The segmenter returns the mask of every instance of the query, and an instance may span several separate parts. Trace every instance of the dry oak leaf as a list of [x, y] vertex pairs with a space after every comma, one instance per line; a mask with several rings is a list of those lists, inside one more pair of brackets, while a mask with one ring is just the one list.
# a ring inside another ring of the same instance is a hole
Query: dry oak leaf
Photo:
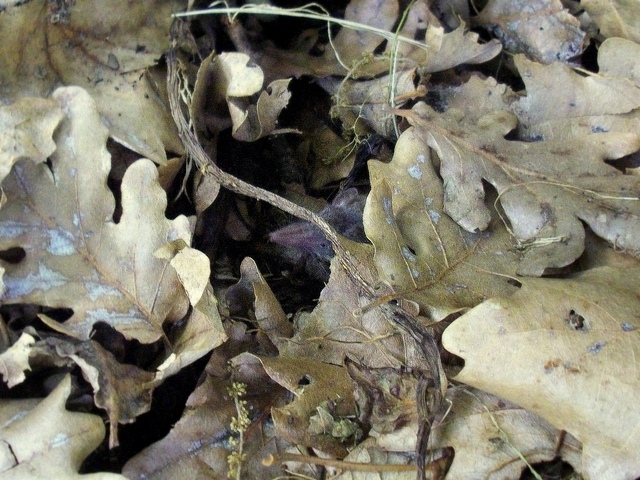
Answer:
[[640, 380], [636, 358], [640, 355], [639, 318], [640, 268], [617, 269], [605, 267], [587, 271], [568, 279], [522, 279], [522, 289], [510, 297], [489, 300], [471, 310], [452, 323], [443, 334], [443, 347], [465, 360], [465, 366], [455, 379], [504, 398], [538, 414], [557, 428], [568, 431], [584, 444], [580, 472], [588, 478], [634, 479], [640, 475], [640, 453], [637, 446], [640, 441], [640, 415], [636, 400], [640, 394]]
[[640, 135], [619, 133], [597, 133], [569, 139], [534, 142], [508, 141], [503, 137], [517, 126], [517, 118], [508, 111], [480, 111], [470, 114], [452, 108], [441, 114], [423, 103], [419, 103], [410, 111], [396, 111], [415, 125], [417, 134], [437, 153], [441, 163], [440, 172], [444, 186], [444, 211], [463, 228], [470, 232], [486, 230], [491, 221], [491, 211], [485, 204], [485, 193], [482, 180], [489, 181], [497, 191], [499, 201], [522, 256], [518, 269], [518, 274], [540, 276], [546, 268], [561, 267], [572, 263], [584, 250], [584, 221], [597, 234], [611, 243], [636, 255], [640, 254], [640, 204], [637, 193], [640, 189], [640, 180], [637, 176], [625, 175], [605, 162], [640, 150]]
[[365, 232], [375, 247], [374, 262], [380, 280], [391, 285], [396, 293], [404, 298], [417, 302], [432, 319], [439, 320], [460, 309], [471, 307], [492, 296], [507, 295], [516, 290], [503, 275], [514, 276], [518, 257], [512, 250], [511, 238], [499, 220], [496, 212], [492, 211], [492, 227], [481, 233], [471, 233], [464, 230], [445, 214], [443, 204], [443, 185], [436, 173], [430, 148], [413, 126], [402, 133], [396, 144], [392, 161], [387, 164], [372, 160], [368, 162], [372, 188], [366, 203], [364, 218]]
[[[521, 478], [522, 472], [527, 466], [523, 459], [530, 465], [541, 462], [552, 461], [558, 454], [566, 461], [579, 468], [580, 462], [581, 444], [570, 435], [563, 436], [564, 432], [555, 428], [539, 416], [512, 403], [485, 392], [464, 386], [457, 386], [447, 390], [447, 398], [451, 406], [442, 420], [436, 422], [429, 439], [429, 448], [440, 448], [451, 445], [455, 450], [455, 455], [447, 475], [447, 480], [485, 479], [490, 480], [509, 480]], [[560, 452], [555, 451], [562, 440]]]
[[640, 42], [640, 7], [637, 1], [621, 0], [582, 0], [580, 4], [599, 27], [600, 33], [606, 37], [618, 37], [634, 41], [635, 42]]
[[90, 91], [113, 138], [126, 147], [158, 163], [166, 162], [166, 150], [181, 154], [183, 149], [165, 97], [151, 77], [145, 74], [145, 69], [156, 64], [169, 46], [168, 32], [171, 22], [171, 14], [182, 8], [187, 2], [175, 0], [158, 0], [133, 3], [121, 0], [85, 0], [77, 2], [49, 2], [45, 0], [34, 0], [4, 9], [0, 18], [0, 37], [3, 47], [0, 51], [0, 84], [4, 86], [0, 98], [6, 102], [25, 97], [47, 97], [60, 84], [81, 86]]
[[344, 367], [324, 363], [302, 357], [271, 357], [259, 356], [248, 353], [244, 353], [231, 360], [231, 366], [242, 364], [245, 368], [252, 364], [261, 364], [269, 377], [295, 395], [294, 401], [284, 407], [272, 408], [271, 412], [277, 436], [292, 443], [319, 449], [324, 452], [341, 458], [347, 455], [347, 449], [340, 439], [333, 435], [330, 429], [320, 432], [315, 429], [316, 425], [314, 421], [320, 407], [328, 402], [334, 406], [334, 417], [352, 417], [355, 413], [355, 403], [353, 393], [353, 384]]
[[56, 101], [49, 99], [28, 98], [19, 100], [12, 105], [0, 107], [0, 183], [8, 175], [13, 165], [20, 159], [29, 158], [36, 162], [45, 162], [54, 151], [56, 146], [52, 136], [59, 123], [63, 117], [63, 113]]
[[[331, 263], [331, 273], [328, 283], [321, 293], [316, 308], [311, 312], [301, 312], [295, 318], [295, 334], [290, 338], [283, 338], [276, 344], [282, 357], [302, 357], [341, 366], [347, 355], [371, 368], [391, 367], [398, 368], [409, 363], [406, 357], [411, 350], [412, 341], [408, 340], [395, 328], [391, 324], [379, 308], [374, 308], [358, 314], [358, 310], [365, 309], [371, 303], [371, 299], [362, 294], [339, 263], [335, 256]], [[373, 278], [373, 262], [369, 255], [359, 255], [361, 272], [368, 280]], [[353, 243], [352, 253], [357, 248], [369, 251], [371, 246]]]
[[590, 133], [607, 132], [636, 133], [640, 127], [640, 45], [624, 39], [612, 38], [603, 42], [598, 51], [599, 73], [586, 75], [558, 62], [548, 65], [543, 65], [530, 61], [520, 54], [513, 58], [526, 86], [527, 95], [512, 104], [510, 108], [518, 117], [521, 123], [519, 127], [522, 135], [533, 140], [569, 138]]
[[27, 412], [7, 418], [4, 412], [9, 409], [15, 411], [15, 404], [31, 405], [29, 401], [4, 401], [0, 406], [0, 416], [3, 420], [0, 432], [0, 476], [5, 480], [34, 479], [49, 479], [54, 478], [62, 480], [73, 479], [109, 480], [126, 479], [123, 476], [111, 473], [97, 473], [81, 476], [78, 471], [85, 458], [100, 445], [106, 433], [102, 419], [98, 416], [84, 413], [69, 412], [64, 407], [71, 390], [71, 381], [68, 374], [48, 396]]
[[92, 340], [80, 341], [73, 339], [58, 339], [53, 337], [44, 341], [38, 353], [47, 353], [52, 356], [72, 360], [81, 370], [84, 378], [93, 387], [95, 406], [106, 410], [109, 418], [110, 428], [109, 448], [114, 448], [118, 446], [118, 425], [132, 423], [140, 415], [147, 412], [151, 405], [151, 399], [153, 390], [156, 385], [153, 381], [155, 377], [153, 373], [145, 371], [131, 364], [119, 363], [112, 353], [103, 348], [99, 343]]
[[94, 102], [85, 91], [77, 87], [64, 87], [53, 94], [66, 116], [56, 132], [57, 151], [50, 157], [50, 165], [24, 161], [18, 162], [2, 184], [9, 201], [0, 212], [0, 250], [16, 247], [24, 249], [25, 257], [20, 263], [6, 265], [4, 303], [31, 303], [57, 308], [72, 308], [74, 315], [63, 324], [49, 323], [57, 329], [80, 339], [88, 339], [95, 322], [105, 322], [130, 339], [150, 343], [164, 337], [163, 326], [165, 322], [181, 319], [187, 312], [189, 301], [178, 276], [167, 260], [156, 258], [153, 252], [178, 238], [189, 244], [191, 235], [188, 220], [182, 215], [171, 221], [165, 218], [166, 196], [158, 184], [156, 167], [148, 160], [140, 160], [131, 165], [124, 176], [121, 189], [123, 213], [118, 223], [113, 222], [115, 200], [107, 185], [111, 159], [105, 147], [108, 133], [101, 121]]
[[243, 437], [243, 453], [247, 454], [242, 466], [242, 480], [261, 480], [265, 478], [275, 478], [282, 473], [279, 465], [269, 468], [262, 465], [261, 460], [269, 455], [283, 450], [283, 442], [273, 436], [273, 426], [268, 414], [271, 406], [282, 402], [287, 390], [274, 384], [265, 373], [261, 365], [246, 366], [239, 362], [234, 363], [234, 374], [230, 378], [227, 365], [228, 355], [250, 348], [246, 341], [249, 337], [244, 326], [237, 325], [229, 330], [230, 341], [214, 351], [201, 381], [188, 399], [182, 416], [166, 437], [151, 445], [129, 460], [122, 471], [129, 478], [145, 478], [151, 480], [172, 480], [178, 478], [220, 479], [226, 477], [228, 470], [227, 458], [231, 452], [227, 441], [232, 435], [229, 428], [233, 418], [238, 416], [236, 405], [228, 390], [233, 381], [246, 384], [246, 394], [239, 399], [247, 402], [246, 406], [252, 423]]
[[580, 22], [566, 10], [560, 0], [490, 0], [482, 11], [474, 20], [474, 25], [482, 25], [490, 29], [494, 35], [501, 40], [506, 50], [512, 53], [524, 53], [533, 60], [546, 64], [556, 61], [567, 61], [580, 53], [585, 35], [580, 28]]
[[31, 347], [35, 342], [35, 338], [26, 333], [22, 333], [18, 340], [9, 348], [0, 354], [0, 373], [4, 381], [10, 389], [25, 380], [25, 371], [30, 370], [29, 361], [29, 356], [31, 351]]

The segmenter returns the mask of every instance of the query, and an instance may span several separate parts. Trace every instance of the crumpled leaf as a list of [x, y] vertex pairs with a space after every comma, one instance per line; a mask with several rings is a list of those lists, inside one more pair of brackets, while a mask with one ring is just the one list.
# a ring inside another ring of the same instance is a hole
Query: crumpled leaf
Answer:
[[68, 2], [48, 2], [44, 0], [36, 0], [4, 9], [0, 18], [0, 37], [3, 47], [0, 53], [0, 82], [3, 86], [2, 98], [13, 101], [23, 97], [46, 97], [60, 84], [81, 86], [90, 91], [114, 139], [134, 151], [158, 163], [166, 162], [166, 150], [181, 153], [183, 149], [166, 102], [151, 80], [144, 73], [144, 69], [156, 63], [168, 47], [168, 33], [172, 13], [183, 8], [186, 2], [158, 0], [133, 4], [121, 0]]
[[26, 257], [21, 263], [6, 265], [4, 303], [32, 303], [57, 308], [73, 308], [73, 316], [56, 328], [80, 339], [88, 339], [95, 322], [106, 322], [129, 339], [135, 338], [143, 343], [153, 342], [164, 336], [163, 323], [180, 319], [185, 315], [189, 302], [178, 276], [166, 261], [155, 257], [154, 252], [160, 247], [179, 238], [189, 245], [191, 229], [185, 216], [170, 221], [165, 218], [166, 195], [157, 182], [157, 171], [149, 160], [136, 161], [127, 171], [122, 182], [123, 215], [116, 225], [112, 219], [115, 203], [106, 181], [110, 166], [110, 158], [105, 148], [107, 134], [93, 102], [86, 92], [76, 86], [56, 90], [53, 96], [66, 115], [56, 134], [57, 151], [50, 157], [51, 166], [24, 161], [18, 163], [2, 185], [10, 201], [0, 212], [0, 249], [18, 247], [26, 249]]
[[36, 162], [45, 162], [50, 155], [55, 151], [56, 146], [52, 136], [59, 123], [63, 117], [63, 113], [58, 103], [50, 99], [41, 99], [29, 98], [20, 100], [12, 105], [0, 107], [0, 183], [7, 176], [15, 163], [23, 158], [29, 158]]
[[396, 144], [392, 161], [387, 164], [376, 161], [368, 161], [372, 188], [367, 200], [364, 218], [365, 232], [375, 247], [374, 264], [380, 280], [390, 285], [398, 296], [417, 302], [433, 320], [439, 320], [460, 309], [473, 306], [489, 296], [507, 295], [515, 290], [503, 275], [514, 276], [518, 258], [511, 248], [511, 238], [493, 211], [491, 226], [485, 233], [470, 233], [463, 230], [445, 213], [443, 205], [443, 186], [435, 171], [429, 148], [414, 127], [402, 133]]
[[[429, 73], [446, 69], [465, 63], [475, 64], [484, 62], [496, 56], [503, 46], [495, 39], [480, 45], [477, 33], [466, 31], [462, 24], [452, 32], [445, 33], [438, 19], [430, 11], [426, 1], [418, 0], [410, 5], [400, 36], [406, 39], [416, 39], [424, 44], [420, 46], [401, 40], [396, 43], [377, 34], [359, 29], [354, 31], [343, 27], [326, 48], [324, 55], [319, 57], [309, 53], [315, 42], [301, 41], [298, 50], [282, 50], [266, 44], [261, 64], [269, 78], [308, 75], [323, 77], [334, 75], [344, 76], [348, 73], [350, 78], [372, 78], [390, 70], [390, 55], [396, 50], [395, 66], [397, 71], [416, 68]], [[345, 20], [371, 26], [391, 32], [398, 15], [398, 1], [358, 0], [350, 2], [345, 12]], [[385, 49], [382, 55], [375, 55], [374, 51], [386, 41]]]
[[510, 107], [521, 122], [520, 129], [524, 136], [535, 140], [561, 138], [599, 132], [622, 132], [637, 133], [640, 123], [640, 45], [626, 40], [614, 38], [604, 41], [598, 51], [599, 73], [585, 76], [560, 63], [545, 66], [529, 61], [522, 56], [515, 56], [515, 63], [527, 88], [527, 94]]
[[[541, 462], [551, 461], [558, 455], [574, 467], [580, 468], [580, 445], [570, 434], [562, 438], [563, 433], [535, 414], [509, 402], [484, 392], [459, 385], [448, 390], [447, 395], [451, 408], [443, 419], [435, 425], [430, 437], [429, 448], [452, 446], [456, 452], [446, 478], [452, 480], [473, 478], [494, 480], [501, 479], [508, 480], [521, 477], [522, 472], [526, 467], [523, 458], [531, 465]], [[555, 451], [559, 445], [563, 445], [559, 452]]]
[[24, 371], [30, 370], [29, 361], [31, 346], [35, 343], [35, 339], [30, 334], [22, 333], [19, 339], [9, 348], [0, 354], [0, 373], [8, 387], [10, 388], [24, 381], [25, 377]]
[[269, 377], [296, 395], [296, 399], [291, 403], [281, 408], [272, 408], [271, 414], [274, 422], [277, 436], [295, 444], [305, 445], [342, 458], [347, 454], [347, 450], [340, 437], [335, 437], [329, 429], [320, 433], [315, 433], [310, 419], [322, 404], [331, 403], [333, 416], [346, 417], [355, 415], [355, 405], [353, 395], [353, 384], [349, 378], [345, 368], [316, 361], [301, 357], [264, 357], [245, 353], [235, 358], [231, 363], [260, 363]]
[[0, 433], [0, 457], [1, 475], [3, 479], [47, 479], [54, 478], [63, 480], [70, 479], [124, 479], [125, 477], [111, 473], [99, 473], [88, 475], [81, 475], [77, 473], [83, 461], [101, 442], [104, 437], [105, 431], [101, 418], [95, 415], [67, 411], [64, 407], [71, 390], [71, 378], [67, 375], [51, 394], [28, 412], [8, 418], [3, 413], [17, 403], [27, 408], [28, 403], [23, 401], [12, 401], [0, 404], [0, 414], [4, 419]]
[[148, 411], [151, 404], [151, 395], [156, 384], [153, 382], [155, 375], [130, 364], [122, 364], [117, 361], [112, 353], [106, 350], [98, 343], [92, 340], [84, 341], [79, 341], [72, 339], [62, 339], [50, 338], [44, 341], [45, 345], [38, 348], [40, 354], [45, 353], [50, 347], [49, 355], [69, 359], [79, 366], [85, 379], [91, 384], [94, 392], [94, 398], [96, 406], [107, 411], [110, 423], [110, 429], [109, 448], [115, 448], [118, 444], [118, 425], [132, 423], [140, 415]]
[[[376, 308], [363, 312], [357, 312], [358, 309], [366, 309], [372, 299], [361, 295], [357, 288], [334, 257], [331, 264], [331, 275], [326, 287], [322, 291], [316, 307], [311, 313], [301, 312], [295, 318], [296, 329], [293, 337], [282, 341], [277, 347], [282, 357], [302, 357], [342, 366], [344, 358], [348, 356], [372, 368], [385, 367], [399, 368], [406, 363], [407, 352], [411, 351], [411, 344], [388, 321], [380, 309]], [[369, 258], [365, 255], [361, 256], [362, 273], [366, 273], [365, 268], [371, 269], [373, 263], [369, 253]], [[369, 250], [370, 246], [363, 245], [362, 250]]]
[[274, 437], [273, 426], [269, 418], [269, 408], [282, 401], [286, 391], [268, 377], [261, 365], [236, 362], [233, 377], [229, 378], [227, 363], [230, 358], [251, 348], [247, 343], [250, 337], [244, 325], [236, 324], [228, 329], [229, 341], [214, 351], [199, 385], [189, 397], [183, 415], [166, 437], [153, 444], [129, 460], [122, 471], [129, 478], [146, 478], [152, 480], [183, 478], [226, 478], [228, 470], [227, 457], [231, 452], [228, 441], [231, 436], [230, 427], [233, 418], [238, 415], [233, 399], [227, 391], [233, 381], [245, 383], [247, 394], [240, 399], [248, 402], [246, 406], [252, 422], [243, 439], [243, 451], [247, 456], [242, 466], [242, 479], [257, 480], [277, 477], [282, 472], [279, 466], [268, 468], [261, 463], [261, 459], [289, 447], [287, 443]]
[[227, 305], [232, 315], [240, 315], [255, 320], [259, 327], [258, 340], [267, 351], [272, 350], [275, 355], [278, 350], [273, 350], [294, 334], [294, 328], [268, 284], [262, 276], [254, 260], [248, 257], [241, 262], [240, 268], [241, 279], [227, 290], [225, 296]]
[[290, 80], [282, 79], [271, 82], [267, 88], [260, 93], [258, 100], [254, 102], [250, 97], [263, 88], [264, 76], [262, 69], [252, 62], [247, 54], [236, 52], [225, 52], [218, 55], [214, 52], [203, 61], [198, 74], [198, 78], [192, 111], [199, 137], [214, 142], [218, 132], [226, 128], [229, 115], [232, 123], [232, 134], [237, 140], [251, 142], [275, 132], [279, 114], [286, 106], [291, 96], [287, 88]]
[[637, 43], [640, 42], [640, 11], [637, 2], [625, 0], [582, 0], [579, 5], [586, 10], [589, 15], [596, 23], [600, 29], [600, 33], [606, 37], [618, 37], [631, 40]]
[[505, 111], [484, 111], [471, 104], [465, 112], [452, 108], [441, 114], [421, 102], [410, 111], [396, 111], [417, 127], [416, 131], [437, 154], [441, 162], [440, 171], [444, 184], [444, 211], [468, 232], [487, 229], [491, 220], [491, 212], [484, 202], [483, 179], [492, 184], [498, 192], [498, 199], [522, 256], [518, 274], [540, 276], [546, 268], [564, 266], [574, 261], [584, 250], [584, 229], [580, 221], [585, 221], [596, 234], [631, 252], [640, 252], [640, 224], [637, 220], [640, 210], [635, 193], [640, 189], [638, 177], [623, 174], [604, 162], [640, 150], [640, 134], [601, 133], [566, 139], [532, 143], [506, 140], [503, 136], [515, 128], [517, 121], [514, 115]]
[[636, 401], [640, 392], [640, 379], [634, 359], [639, 355], [638, 330], [640, 326], [637, 313], [640, 308], [637, 292], [640, 287], [640, 268], [617, 269], [604, 267], [587, 271], [568, 279], [522, 279], [523, 287], [511, 297], [494, 299], [483, 303], [462, 316], [446, 329], [442, 337], [444, 348], [465, 359], [465, 366], [455, 379], [502, 397], [538, 414], [556, 427], [568, 431], [583, 443], [581, 472], [589, 478], [636, 478], [640, 473], [640, 455], [636, 446], [640, 438], [640, 430], [632, 427], [640, 422]]
[[580, 53], [585, 35], [581, 30], [579, 21], [565, 9], [560, 0], [490, 0], [478, 16], [474, 19], [474, 23], [488, 27], [503, 43], [506, 50], [512, 53], [524, 53], [531, 59], [544, 64], [560, 61], [567, 61]]

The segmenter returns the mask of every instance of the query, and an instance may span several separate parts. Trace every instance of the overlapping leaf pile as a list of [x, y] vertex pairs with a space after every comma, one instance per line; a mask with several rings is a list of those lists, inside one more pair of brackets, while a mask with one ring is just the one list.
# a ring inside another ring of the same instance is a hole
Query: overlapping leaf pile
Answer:
[[[109, 419], [109, 449], [119, 445], [119, 424], [131, 423], [151, 408], [153, 392], [171, 376], [194, 375], [186, 367], [211, 354], [178, 422], [164, 438], [120, 459], [126, 478], [274, 478], [284, 473], [312, 478], [414, 478], [427, 472], [430, 478], [515, 478], [547, 461], [588, 479], [640, 477], [637, 355], [640, 276], [640, 178], [637, 174], [640, 143], [640, 9], [623, 2], [487, 1], [476, 14], [464, 2], [414, 1], [404, 11], [396, 1], [351, 0], [343, 14], [348, 23], [326, 35], [315, 26], [283, 41], [269, 42], [267, 16], [222, 20], [220, 16], [197, 17], [172, 30], [169, 89], [165, 89], [161, 56], [169, 51], [170, 14], [187, 6], [179, 2], [49, 2], [35, 0], [0, 10], [0, 35], [4, 41], [0, 121], [0, 235], [2, 306], [0, 372], [8, 390], [49, 393], [44, 399], [2, 401], [0, 469], [10, 479], [33, 475], [69, 478], [102, 468], [82, 461], [101, 443]], [[282, 229], [283, 217], [250, 198], [259, 198], [307, 220]], [[312, 306], [287, 301], [320, 280], [325, 282]], [[204, 154], [257, 187], [198, 162]], [[186, 113], [200, 148], [194, 149], [179, 120]], [[308, 194], [338, 189], [331, 203]], [[319, 99], [333, 96], [332, 121]], [[65, 402], [82, 404], [86, 413], [66, 411]], [[300, 206], [259, 189], [266, 185]], [[283, 15], [291, 12], [264, 6], [262, 13]], [[216, 40], [239, 51], [216, 52]], [[232, 199], [220, 185], [245, 196]], [[95, 24], [94, 9], [108, 14]], [[312, 78], [315, 85], [290, 79]]]

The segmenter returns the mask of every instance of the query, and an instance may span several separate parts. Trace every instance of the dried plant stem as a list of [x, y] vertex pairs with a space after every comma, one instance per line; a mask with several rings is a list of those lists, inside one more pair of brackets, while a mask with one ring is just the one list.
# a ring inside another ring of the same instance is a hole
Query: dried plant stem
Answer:
[[168, 89], [171, 113], [177, 126], [179, 135], [188, 154], [202, 172], [211, 176], [222, 186], [236, 193], [266, 202], [302, 220], [309, 221], [320, 229], [331, 243], [338, 258], [349, 276], [364, 294], [374, 297], [374, 290], [359, 272], [357, 261], [344, 245], [347, 240], [336, 232], [326, 221], [316, 214], [278, 195], [248, 183], [221, 170], [210, 158], [199, 143], [191, 129], [180, 106], [181, 76], [177, 58], [175, 41], [174, 39], [167, 58], [168, 66]]
[[270, 455], [262, 460], [263, 466], [270, 466], [276, 463], [291, 462], [299, 462], [332, 467], [347, 470], [371, 472], [389, 472], [412, 471], [416, 471], [416, 465], [390, 464], [370, 464], [351, 462], [340, 461], [335, 459], [315, 457], [307, 455], [301, 455], [284, 452], [276, 455]]

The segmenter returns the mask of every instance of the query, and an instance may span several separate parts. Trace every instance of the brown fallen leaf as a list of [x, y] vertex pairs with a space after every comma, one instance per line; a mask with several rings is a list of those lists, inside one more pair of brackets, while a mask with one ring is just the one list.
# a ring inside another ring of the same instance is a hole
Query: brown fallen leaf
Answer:
[[0, 39], [3, 45], [0, 55], [0, 82], [3, 86], [2, 99], [13, 101], [25, 97], [47, 97], [59, 84], [81, 86], [90, 91], [114, 139], [134, 151], [158, 163], [166, 162], [166, 150], [181, 154], [183, 150], [165, 100], [145, 72], [146, 68], [155, 64], [168, 47], [168, 31], [172, 14], [187, 3], [182, 1], [152, 1], [136, 4], [120, 0], [51, 3], [44, 0], [36, 0], [5, 8], [0, 17]]
[[157, 182], [157, 171], [149, 160], [136, 161], [126, 172], [122, 185], [123, 213], [119, 223], [112, 222], [115, 202], [106, 182], [111, 160], [105, 148], [107, 132], [89, 95], [77, 86], [57, 90], [53, 96], [66, 115], [55, 136], [57, 149], [50, 158], [50, 165], [36, 164], [31, 161], [18, 162], [2, 185], [10, 201], [0, 212], [1, 249], [18, 247], [27, 251], [23, 262], [6, 265], [4, 303], [32, 303], [58, 308], [73, 308], [74, 315], [63, 324], [49, 322], [51, 326], [80, 339], [88, 339], [95, 322], [105, 322], [131, 339], [149, 343], [164, 337], [163, 323], [183, 318], [190, 303], [178, 275], [167, 261], [153, 256], [156, 249], [181, 238], [188, 246], [191, 234], [187, 219], [183, 215], [171, 221], [165, 219], [166, 195]]
[[[49, 396], [35, 405], [28, 401], [19, 400], [7, 401], [0, 405], [0, 416], [4, 418], [0, 432], [0, 474], [3, 479], [13, 480], [24, 479], [41, 479], [54, 478], [63, 480], [89, 478], [99, 480], [108, 480], [125, 479], [122, 475], [110, 473], [96, 473], [89, 475], [80, 475], [78, 471], [85, 458], [100, 445], [106, 432], [101, 418], [95, 415], [67, 411], [64, 407], [71, 390], [71, 381], [68, 374]], [[16, 404], [23, 410], [19, 415], [13, 414], [11, 419], [3, 413], [8, 410], [16, 411]]]
[[98, 343], [92, 340], [84, 341], [79, 341], [72, 339], [58, 339], [54, 337], [40, 342], [34, 347], [38, 355], [46, 354], [64, 359], [69, 359], [81, 369], [84, 378], [93, 387], [95, 404], [99, 408], [106, 410], [110, 424], [109, 448], [114, 448], [119, 445], [118, 436], [118, 425], [134, 422], [137, 417], [149, 410], [151, 403], [151, 395], [156, 385], [154, 373], [145, 371], [133, 365], [119, 363], [111, 352], [107, 351]]
[[189, 397], [183, 415], [166, 437], [151, 445], [129, 460], [122, 471], [129, 478], [146, 478], [156, 480], [171, 480], [177, 478], [226, 478], [228, 474], [228, 459], [233, 450], [229, 441], [235, 435], [230, 428], [234, 417], [239, 416], [235, 401], [228, 391], [233, 382], [241, 382], [246, 385], [246, 394], [237, 400], [247, 401], [246, 407], [251, 423], [243, 435], [241, 449], [246, 456], [241, 469], [242, 479], [259, 480], [266, 478], [275, 478], [283, 473], [279, 465], [267, 468], [262, 463], [263, 458], [292, 447], [288, 443], [275, 437], [268, 411], [271, 407], [282, 403], [288, 393], [268, 377], [260, 364], [253, 365], [236, 362], [237, 368], [230, 372], [227, 361], [241, 352], [254, 350], [256, 346], [252, 336], [243, 324], [227, 324], [229, 341], [214, 351], [198, 386]]
[[580, 28], [580, 22], [566, 10], [560, 0], [490, 0], [474, 20], [474, 25], [483, 25], [501, 40], [506, 50], [512, 53], [525, 53], [530, 59], [545, 64], [557, 61], [567, 61], [581, 53], [585, 34]]
[[581, 0], [580, 5], [598, 25], [601, 34], [607, 38], [616, 37], [632, 40], [637, 43], [640, 42], [640, 9], [638, 9], [637, 3], [623, 0]]
[[314, 417], [323, 405], [330, 405], [332, 419], [338, 418], [347, 419], [355, 415], [355, 405], [353, 395], [353, 385], [344, 368], [300, 357], [266, 357], [246, 353], [232, 359], [232, 365], [244, 365], [261, 364], [269, 377], [295, 395], [295, 401], [285, 406], [271, 409], [271, 413], [277, 436], [294, 444], [298, 444], [317, 449], [333, 456], [341, 458], [347, 454], [347, 437], [352, 435], [339, 436], [335, 434], [332, 423], [328, 423], [324, 429], [318, 430], [317, 425], [320, 420]]
[[440, 320], [458, 310], [475, 305], [487, 297], [508, 294], [516, 290], [508, 282], [508, 277], [515, 275], [518, 258], [511, 245], [511, 238], [493, 210], [491, 226], [485, 233], [469, 233], [461, 228], [445, 213], [442, 182], [436, 174], [430, 150], [417, 130], [411, 127], [403, 133], [396, 143], [393, 160], [387, 164], [370, 160], [369, 166], [372, 188], [367, 200], [364, 218], [365, 231], [375, 248], [374, 263], [379, 279], [392, 287], [394, 295], [417, 302], [432, 320]]
[[57, 102], [51, 99], [26, 98], [18, 101], [12, 105], [0, 107], [0, 183], [7, 176], [15, 163], [22, 158], [29, 158], [36, 162], [44, 162], [56, 150], [56, 145], [53, 139], [53, 134], [63, 117], [63, 113]]
[[484, 111], [470, 106], [463, 112], [452, 108], [441, 114], [421, 102], [410, 111], [396, 111], [417, 127], [417, 133], [438, 155], [441, 162], [440, 171], [444, 186], [444, 211], [463, 228], [470, 232], [486, 230], [491, 221], [491, 211], [485, 204], [482, 180], [490, 182], [498, 192], [498, 202], [504, 211], [504, 219], [509, 221], [509, 229], [522, 256], [518, 269], [518, 274], [540, 276], [546, 268], [562, 267], [574, 261], [584, 250], [584, 229], [579, 221], [585, 221], [594, 232], [611, 243], [632, 253], [640, 252], [640, 224], [637, 220], [640, 213], [636, 192], [640, 189], [637, 177], [623, 174], [604, 162], [640, 150], [640, 134], [601, 133], [541, 142], [508, 141], [503, 137], [517, 126], [515, 115], [505, 111]]
[[599, 73], [586, 75], [558, 62], [545, 66], [528, 60], [522, 56], [516, 56], [514, 60], [525, 84], [527, 95], [514, 102], [510, 107], [520, 121], [519, 130], [523, 138], [535, 140], [546, 139], [569, 139], [592, 133], [605, 132], [636, 133], [640, 125], [640, 52], [640, 45], [624, 39], [612, 38], [603, 42], [598, 51]]
[[523, 288], [510, 297], [489, 300], [463, 315], [444, 331], [443, 346], [465, 360], [465, 366], [455, 379], [502, 397], [538, 414], [556, 427], [568, 431], [584, 444], [580, 469], [586, 478], [636, 478], [640, 473], [640, 455], [636, 446], [640, 440], [639, 415], [635, 399], [640, 395], [640, 379], [634, 359], [640, 354], [638, 336], [640, 325], [637, 313], [640, 306], [637, 293], [640, 286], [640, 268], [617, 269], [605, 267], [584, 272], [568, 279], [522, 279]]

